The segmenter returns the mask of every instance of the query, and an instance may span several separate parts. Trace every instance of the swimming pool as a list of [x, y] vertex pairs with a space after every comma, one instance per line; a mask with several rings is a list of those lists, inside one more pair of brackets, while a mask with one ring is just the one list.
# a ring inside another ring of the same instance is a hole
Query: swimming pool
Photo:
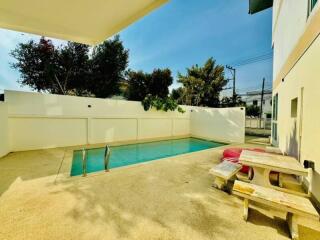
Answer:
[[[111, 151], [109, 166], [110, 169], [133, 164], [150, 161], [177, 155], [187, 153], [223, 146], [225, 144], [221, 143], [194, 138], [186, 138], [182, 139], [178, 139], [143, 143], [142, 143], [110, 147]], [[105, 148], [87, 149], [87, 157], [86, 172], [90, 173], [104, 170], [104, 156]], [[71, 176], [82, 175], [82, 150], [75, 150], [73, 156], [71, 172]]]

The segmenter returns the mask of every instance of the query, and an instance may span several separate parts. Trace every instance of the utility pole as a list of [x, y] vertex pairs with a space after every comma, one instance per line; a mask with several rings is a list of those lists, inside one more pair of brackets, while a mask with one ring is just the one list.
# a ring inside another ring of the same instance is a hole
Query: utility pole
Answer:
[[235, 107], [236, 103], [236, 90], [235, 86], [236, 76], [236, 69], [232, 67], [227, 65], [226, 68], [231, 71], [232, 75], [233, 85], [233, 96], [232, 94], [233, 104]]
[[262, 124], [261, 126], [262, 120], [263, 107], [264, 93], [265, 79], [264, 77], [262, 83], [261, 99], [260, 114], [260, 128], [262, 128]]

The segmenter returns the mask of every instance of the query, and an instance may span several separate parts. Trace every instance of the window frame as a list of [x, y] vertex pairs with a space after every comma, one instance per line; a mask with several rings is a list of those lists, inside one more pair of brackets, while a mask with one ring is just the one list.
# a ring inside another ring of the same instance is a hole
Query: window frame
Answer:
[[252, 105], [257, 106], [258, 106], [258, 100], [253, 100], [252, 103]]
[[308, 0], [308, 17], [309, 17], [313, 10], [317, 5], [317, 3], [320, 1], [316, 0]]
[[273, 95], [272, 102], [272, 122], [271, 120], [272, 126], [272, 145], [274, 146], [278, 146], [279, 142], [278, 131], [278, 111], [279, 101], [279, 97], [278, 93], [277, 93]]

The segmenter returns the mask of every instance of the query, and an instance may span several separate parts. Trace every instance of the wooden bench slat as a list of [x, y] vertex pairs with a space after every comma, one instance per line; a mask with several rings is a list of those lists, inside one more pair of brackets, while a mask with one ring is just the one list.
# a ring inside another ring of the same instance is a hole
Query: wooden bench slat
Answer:
[[239, 164], [234, 163], [226, 161], [224, 161], [209, 170], [210, 174], [220, 177], [226, 180], [228, 180], [233, 176], [240, 170], [242, 166]]
[[319, 220], [319, 215], [317, 211], [312, 204], [309, 199], [291, 194], [282, 192], [272, 189], [255, 185], [253, 184], [237, 181], [236, 180], [233, 189], [233, 193], [242, 197], [255, 201], [283, 210], [300, 215], [307, 216], [312, 216]]

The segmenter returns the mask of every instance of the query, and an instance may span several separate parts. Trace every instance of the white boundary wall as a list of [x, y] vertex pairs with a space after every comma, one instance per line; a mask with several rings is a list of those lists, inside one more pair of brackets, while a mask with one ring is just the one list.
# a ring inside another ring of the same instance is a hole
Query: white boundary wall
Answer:
[[140, 102], [67, 96], [13, 91], [5, 91], [5, 103], [1, 103], [7, 107], [0, 110], [1, 118], [6, 119], [6, 114], [8, 124], [0, 126], [7, 129], [7, 139], [6, 144], [1, 142], [0, 151], [0, 157], [11, 151], [18, 151], [101, 143], [174, 137], [192, 135], [225, 142], [244, 142], [245, 111], [239, 108], [219, 109], [181, 106], [187, 111], [183, 114], [178, 112], [166, 112], [153, 110], [145, 111]]
[[216, 140], [216, 141], [244, 143], [245, 133], [245, 108], [236, 107], [234, 108], [212, 108], [192, 107], [192, 110], [190, 119], [191, 127], [191, 131], [192, 135]]

